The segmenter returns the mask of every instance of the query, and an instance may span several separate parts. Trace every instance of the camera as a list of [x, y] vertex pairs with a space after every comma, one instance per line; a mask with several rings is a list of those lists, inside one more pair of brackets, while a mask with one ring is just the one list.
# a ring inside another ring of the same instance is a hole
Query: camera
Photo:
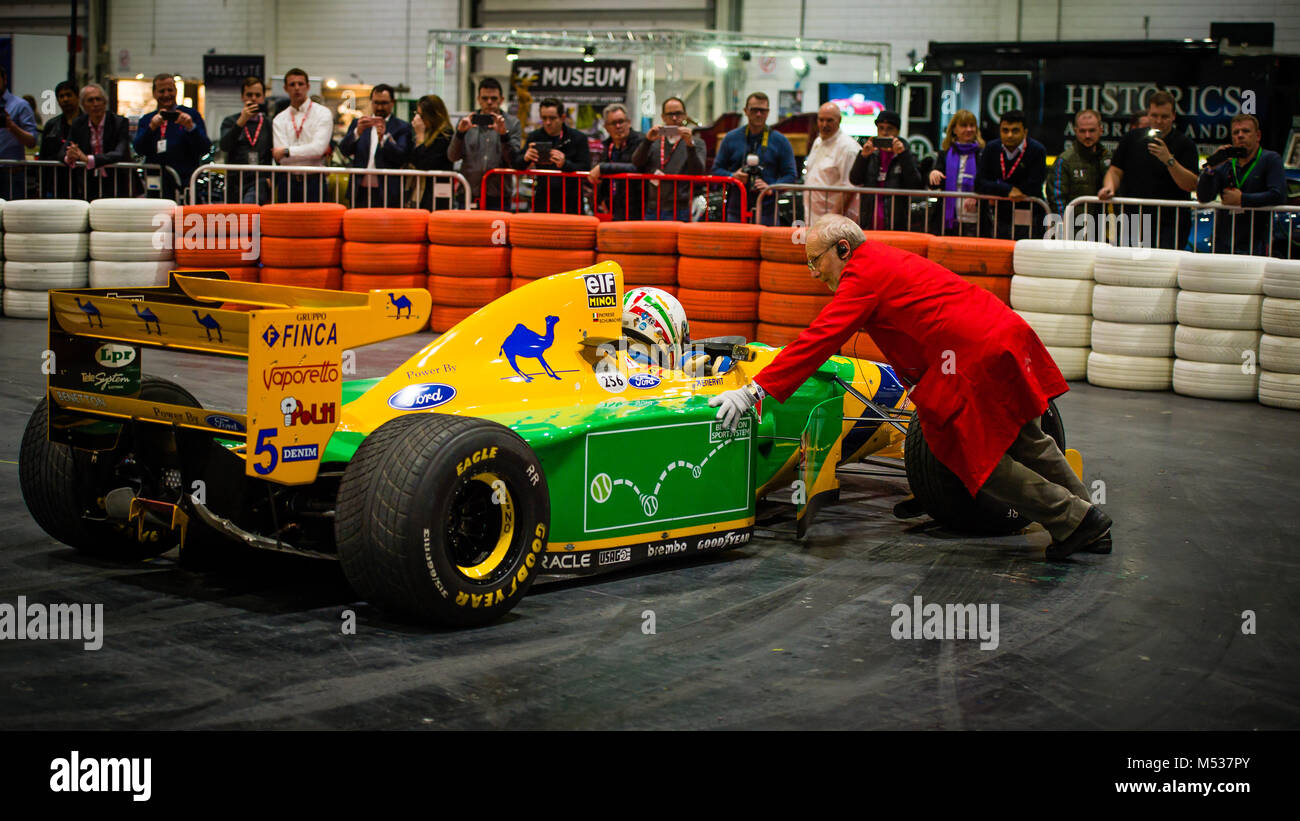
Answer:
[[495, 120], [493, 114], [474, 113], [470, 115], [471, 124], [478, 127], [487, 128], [493, 127]]
[[257, 112], [265, 116], [269, 111], [269, 105], [265, 102], [261, 102], [257, 107]]
[[668, 140], [673, 140], [677, 138], [681, 129], [677, 126], [673, 125], [664, 125], [659, 127], [662, 138]]
[[1148, 142], [1158, 139], [1160, 135], [1160, 130], [1156, 128], [1148, 128], [1144, 138]]
[[553, 147], [551, 142], [545, 141], [538, 141], [531, 144], [536, 151], [538, 158], [536, 162], [540, 165], [551, 165], [550, 154]]
[[168, 122], [177, 122], [180, 112], [176, 110], [172, 110], [170, 111], [161, 111], [161, 117]]
[[894, 140], [892, 137], [877, 137], [879, 136], [870, 138], [872, 143], [877, 149], [883, 149], [885, 150], [892, 149]]
[[1245, 147], [1237, 146], [1229, 146], [1216, 151], [1207, 158], [1207, 164], [1211, 166], [1215, 166], [1220, 164], [1230, 158], [1244, 158], [1248, 153]]

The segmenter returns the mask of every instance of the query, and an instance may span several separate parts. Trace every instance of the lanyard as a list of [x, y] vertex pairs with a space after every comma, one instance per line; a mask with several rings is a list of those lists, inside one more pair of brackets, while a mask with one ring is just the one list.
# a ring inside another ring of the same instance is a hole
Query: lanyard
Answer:
[[[160, 133], [159, 140], [165, 141], [168, 121], [164, 119], [160, 128]], [[157, 116], [161, 116], [161, 112]]]
[[1255, 158], [1246, 169], [1244, 176], [1239, 178], [1237, 172], [1238, 168], [1237, 164], [1238, 162], [1237, 158], [1233, 158], [1232, 165], [1233, 176], [1236, 183], [1236, 187], [1240, 189], [1243, 181], [1248, 179], [1255, 166], [1258, 162], [1263, 151], [1257, 148]]
[[308, 115], [312, 105], [312, 101], [308, 100], [307, 105], [303, 110], [303, 116], [301, 124], [296, 122], [292, 109], [290, 109], [290, 114], [291, 126], [294, 128], [295, 140], [300, 140], [302, 131], [307, 122]]
[[[665, 138], [661, 138], [659, 147], [660, 159], [660, 171], [664, 168], [666, 164], [664, 145], [668, 140]], [[677, 143], [673, 145], [672, 149], [667, 152], [667, 157], [671, 158], [673, 154], [685, 139], [685, 138], [679, 136], [679, 139]]]
[[243, 128], [244, 135], [249, 142], [250, 146], [255, 145], [266, 119], [259, 114], [258, 120], [258, 124], [253, 136], [249, 137], [246, 124]]
[[[759, 149], [768, 147], [769, 132], [770, 130], [766, 127], [763, 128], [761, 143], [759, 145]], [[748, 148], [750, 137], [748, 132], [746, 132], [747, 146]]]
[[1003, 180], [1008, 180], [1010, 175], [1014, 174], [1018, 166], [1023, 159], [1027, 149], [1022, 149], [1020, 153], [1012, 167], [1010, 173], [1007, 172], [1005, 160], [1006, 155], [1004, 151], [999, 155], [1002, 177]]

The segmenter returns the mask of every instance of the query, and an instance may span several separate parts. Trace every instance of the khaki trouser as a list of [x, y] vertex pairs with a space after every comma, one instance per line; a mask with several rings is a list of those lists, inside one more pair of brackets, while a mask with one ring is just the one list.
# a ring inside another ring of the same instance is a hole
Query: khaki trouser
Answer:
[[1043, 432], [1040, 425], [1040, 417], [1025, 423], [1015, 440], [996, 466], [981, 490], [996, 500], [1012, 505], [1025, 518], [1043, 525], [1057, 542], [1064, 540], [1077, 528], [1090, 507], [1087, 491], [1052, 438]]

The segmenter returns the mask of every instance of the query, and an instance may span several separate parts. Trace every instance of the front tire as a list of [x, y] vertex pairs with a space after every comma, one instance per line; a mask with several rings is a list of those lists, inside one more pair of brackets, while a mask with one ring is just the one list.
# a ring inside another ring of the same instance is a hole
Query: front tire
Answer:
[[400, 417], [381, 426], [364, 441], [345, 472], [339, 491], [335, 527], [339, 559], [345, 576], [362, 598], [406, 617], [437, 625], [472, 626], [494, 622], [516, 605], [537, 577], [549, 534], [549, 495], [541, 464], [526, 442], [511, 430], [488, 420], [425, 413]]
[[[935, 457], [925, 440], [915, 412], [909, 423], [904, 447], [905, 465], [909, 484], [916, 499], [933, 520], [955, 531], [983, 535], [1005, 535], [1016, 532], [1028, 526], [1029, 522], [1012, 507], [991, 498], [982, 492], [972, 498], [959, 478]], [[1063, 453], [1066, 447], [1063, 423], [1054, 402], [1050, 402], [1041, 419], [1042, 430], [1053, 438]]]

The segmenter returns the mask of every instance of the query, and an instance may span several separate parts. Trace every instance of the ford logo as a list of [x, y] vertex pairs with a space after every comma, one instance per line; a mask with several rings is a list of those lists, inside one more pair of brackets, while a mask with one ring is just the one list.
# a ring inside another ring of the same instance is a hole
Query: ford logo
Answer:
[[438, 383], [412, 384], [390, 396], [387, 404], [392, 408], [399, 410], [422, 410], [435, 407], [451, 401], [457, 393], [455, 388], [449, 385]]
[[206, 417], [206, 423], [212, 427], [222, 430], [234, 432], [246, 432], [245, 426], [240, 423], [236, 420], [226, 416], [213, 414]]
[[629, 379], [629, 383], [632, 387], [640, 389], [651, 389], [658, 386], [661, 382], [660, 376], [650, 374], [634, 374]]

